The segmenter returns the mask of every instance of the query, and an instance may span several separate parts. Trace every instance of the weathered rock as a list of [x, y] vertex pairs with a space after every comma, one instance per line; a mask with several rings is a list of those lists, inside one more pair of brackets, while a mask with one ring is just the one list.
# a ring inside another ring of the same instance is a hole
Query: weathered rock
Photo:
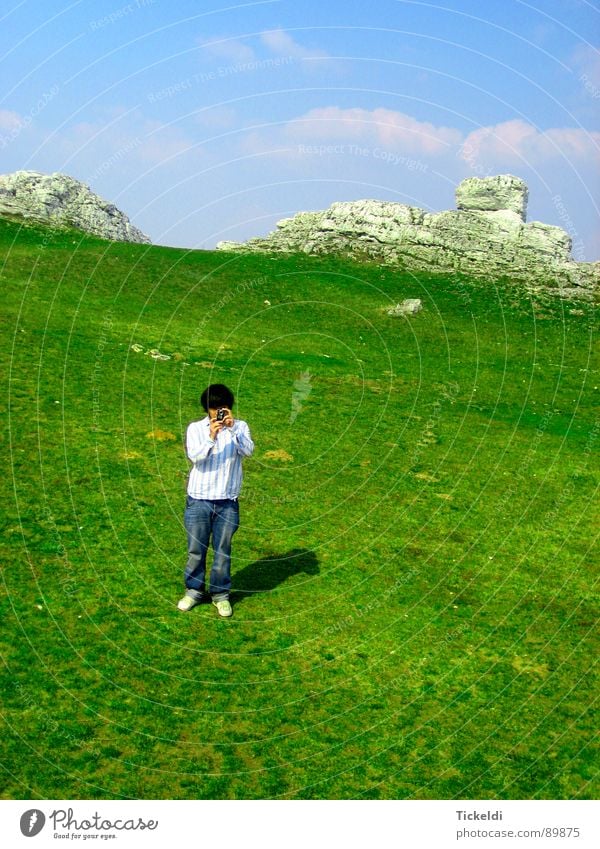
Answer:
[[402, 303], [395, 306], [387, 311], [388, 315], [396, 317], [396, 316], [416, 314], [422, 310], [422, 303], [420, 299], [405, 299]]
[[508, 174], [490, 178], [470, 178], [459, 185], [456, 192], [458, 209], [434, 214], [399, 203], [370, 200], [335, 203], [326, 211], [304, 212], [279, 222], [275, 231], [264, 238], [254, 238], [245, 243], [221, 242], [216, 247], [221, 250], [303, 252], [314, 254], [333, 253], [398, 265], [408, 270], [442, 273], [456, 272], [488, 280], [507, 279], [533, 289], [549, 289], [566, 297], [591, 297], [600, 287], [600, 263], [577, 263], [571, 257], [571, 237], [561, 228], [537, 222], [525, 223], [528, 189], [523, 181]]
[[0, 176], [0, 214], [7, 213], [58, 225], [69, 225], [109, 240], [150, 243], [150, 239], [130, 223], [129, 218], [113, 204], [103, 200], [81, 182], [61, 173], [45, 175], [35, 171], [18, 171], [13, 173]]
[[457, 209], [467, 211], [493, 211], [508, 210], [517, 214], [522, 221], [526, 220], [528, 193], [527, 185], [520, 179], [511, 175], [499, 175], [494, 177], [478, 178], [469, 178], [460, 183], [455, 193]]

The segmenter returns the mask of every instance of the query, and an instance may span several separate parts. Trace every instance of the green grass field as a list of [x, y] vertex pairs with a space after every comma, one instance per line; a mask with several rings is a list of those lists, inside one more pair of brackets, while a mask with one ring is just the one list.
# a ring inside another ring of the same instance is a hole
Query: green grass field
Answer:
[[[2, 797], [7, 798], [244, 798], [433, 799], [592, 798], [598, 795], [597, 698], [599, 411], [598, 326], [594, 304], [530, 295], [503, 282], [476, 285], [464, 279], [430, 278], [335, 258], [225, 254], [103, 242], [74, 231], [52, 231], [3, 219], [0, 223], [1, 282], [5, 304], [3, 350], [8, 386], [3, 444], [6, 457], [2, 565]], [[249, 423], [257, 449], [245, 465], [240, 529], [234, 541], [234, 619], [218, 620], [212, 605], [178, 613], [186, 551], [182, 520], [188, 467], [182, 445], [187, 422], [202, 416], [197, 398], [209, 382], [226, 382], [237, 395], [236, 414]], [[389, 318], [385, 309], [408, 296], [422, 298], [424, 311], [409, 319]]]

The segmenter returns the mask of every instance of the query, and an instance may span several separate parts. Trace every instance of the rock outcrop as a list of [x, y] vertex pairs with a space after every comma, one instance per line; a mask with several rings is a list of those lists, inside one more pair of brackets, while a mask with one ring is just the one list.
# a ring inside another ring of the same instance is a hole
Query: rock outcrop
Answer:
[[64, 174], [58, 173], [47, 175], [34, 171], [19, 171], [6, 175], [0, 175], [0, 215], [8, 213], [54, 225], [68, 225], [109, 240], [150, 243], [150, 239], [130, 223], [129, 218], [115, 206], [93, 193], [87, 185]]
[[387, 314], [395, 317], [409, 315], [414, 315], [423, 310], [421, 299], [405, 299], [402, 303], [396, 304], [396, 306], [387, 310]]
[[524, 223], [526, 219], [526, 214], [528, 198], [528, 188], [522, 180], [511, 175], [500, 175], [492, 178], [469, 178], [460, 183], [455, 192], [456, 204], [458, 210], [462, 211], [489, 212], [506, 210], [517, 214]]
[[490, 280], [504, 279], [522, 284], [531, 289], [549, 289], [567, 297], [591, 297], [600, 289], [600, 263], [577, 263], [571, 257], [571, 238], [563, 229], [538, 222], [526, 223], [527, 185], [511, 174], [492, 177], [466, 179], [456, 189], [457, 210], [430, 214], [421, 209], [398, 203], [370, 200], [334, 203], [329, 209], [317, 212], [304, 212], [278, 222], [276, 231], [263, 238], [252, 239], [245, 243], [221, 242], [216, 246], [219, 250], [304, 252], [314, 254], [334, 253], [394, 264], [407, 270], [443, 273], [455, 272]]

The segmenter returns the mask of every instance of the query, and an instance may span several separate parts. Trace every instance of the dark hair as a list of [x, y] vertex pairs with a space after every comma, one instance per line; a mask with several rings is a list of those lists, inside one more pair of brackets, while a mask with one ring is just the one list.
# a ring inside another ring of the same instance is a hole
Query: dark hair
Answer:
[[209, 408], [214, 409], [222, 407], [233, 408], [234, 402], [234, 396], [230, 389], [223, 384], [211, 384], [205, 389], [200, 398], [200, 404], [207, 413]]

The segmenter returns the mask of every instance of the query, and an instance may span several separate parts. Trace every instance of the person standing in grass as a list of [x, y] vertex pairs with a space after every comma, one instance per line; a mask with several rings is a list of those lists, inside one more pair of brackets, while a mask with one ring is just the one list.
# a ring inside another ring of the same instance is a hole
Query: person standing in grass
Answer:
[[[211, 597], [220, 617], [230, 617], [233, 611], [229, 600], [232, 538], [239, 526], [239, 507], [238, 498], [242, 481], [242, 458], [252, 455], [254, 446], [247, 423], [233, 418], [234, 395], [228, 387], [222, 384], [211, 384], [202, 393], [200, 403], [207, 415], [201, 420], [193, 422], [188, 426], [186, 440], [187, 456], [193, 464], [188, 481], [184, 522], [187, 534], [188, 556], [184, 577], [186, 592], [178, 603], [178, 610], [187, 611]], [[205, 582], [207, 552], [211, 538], [214, 554], [208, 587]]]

